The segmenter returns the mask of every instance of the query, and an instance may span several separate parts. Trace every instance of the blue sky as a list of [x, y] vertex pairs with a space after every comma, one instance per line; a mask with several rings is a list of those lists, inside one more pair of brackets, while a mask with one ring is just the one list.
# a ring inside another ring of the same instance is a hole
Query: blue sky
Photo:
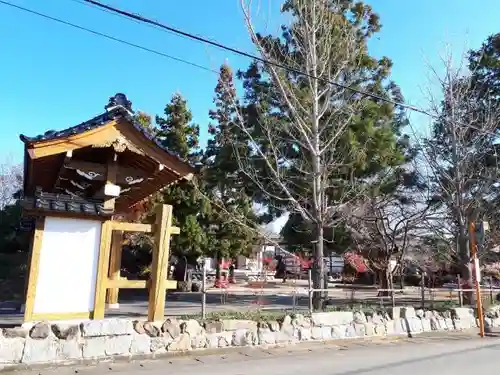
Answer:
[[[2, 135], [0, 139], [0, 160], [10, 157], [21, 161], [22, 147], [18, 134], [35, 135], [50, 129], [61, 129], [84, 121], [101, 112], [109, 97], [117, 92], [125, 92], [136, 108], [154, 115], [161, 112], [173, 93], [178, 90], [187, 98], [195, 119], [205, 129], [208, 122], [207, 113], [212, 103], [212, 97], [217, 78], [214, 74], [89, 34], [0, 4], [0, 108], [2, 112]], [[483, 0], [475, 3], [468, 0], [426, 0], [412, 1], [390, 0], [370, 0], [371, 4], [380, 15], [384, 27], [380, 35], [370, 45], [372, 53], [377, 56], [387, 55], [394, 61], [393, 78], [400, 86], [407, 100], [415, 105], [425, 105], [420, 89], [427, 85], [426, 64], [439, 64], [438, 53], [442, 51], [444, 42], [450, 42], [459, 54], [467, 47], [478, 47], [489, 34], [500, 31], [500, 0]], [[234, 68], [245, 68], [249, 60], [102, 12], [73, 0], [6, 0], [13, 3], [190, 61], [215, 69], [227, 59]], [[107, 0], [106, 3], [139, 13], [193, 33], [203, 35], [240, 49], [253, 52], [243, 23], [238, 0], [197, 0], [167, 1]], [[279, 0], [269, 0], [272, 6], [272, 15], [277, 16]], [[423, 122], [422, 117], [412, 117], [416, 122]]]

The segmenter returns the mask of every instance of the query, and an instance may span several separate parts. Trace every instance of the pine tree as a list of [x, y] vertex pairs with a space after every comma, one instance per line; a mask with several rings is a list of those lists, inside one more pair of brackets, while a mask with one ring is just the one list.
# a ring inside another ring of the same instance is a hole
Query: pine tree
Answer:
[[[178, 257], [185, 258], [190, 265], [200, 256], [207, 251], [207, 235], [200, 222], [203, 216], [207, 214], [207, 206], [203, 197], [192, 182], [183, 181], [166, 188], [161, 194], [161, 203], [173, 205], [173, 224], [180, 227], [181, 231], [179, 235], [173, 236], [171, 243], [172, 254]], [[164, 112], [164, 117], [156, 116], [157, 137], [168, 150], [176, 155], [181, 159], [194, 165], [200, 162], [201, 153], [199, 146], [199, 126], [192, 122], [192, 115], [187, 105], [187, 101], [179, 94], [174, 94], [171, 100], [166, 106]]]
[[212, 137], [208, 142], [204, 155], [204, 161], [205, 169], [203, 174], [207, 190], [213, 200], [211, 221], [208, 226], [213, 234], [213, 240], [210, 247], [214, 256], [218, 259], [227, 257], [234, 259], [238, 254], [247, 255], [255, 241], [255, 232], [253, 228], [255, 224], [255, 219], [252, 208], [252, 201], [244, 192], [244, 175], [240, 172], [236, 156], [236, 148], [241, 153], [245, 153], [246, 145], [235, 122], [237, 118], [236, 112], [237, 108], [236, 91], [233, 80], [233, 73], [228, 65], [223, 65], [220, 69], [219, 81], [215, 89], [214, 109], [209, 112], [210, 119], [209, 132]]

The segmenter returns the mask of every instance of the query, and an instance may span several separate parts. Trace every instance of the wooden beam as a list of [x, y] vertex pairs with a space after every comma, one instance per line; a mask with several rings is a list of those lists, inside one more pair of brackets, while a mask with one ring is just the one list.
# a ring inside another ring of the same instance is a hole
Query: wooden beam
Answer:
[[111, 221], [110, 223], [112, 230], [116, 230], [128, 232], [139, 232], [150, 233], [154, 232], [153, 225], [149, 224], [134, 223], [124, 222], [115, 221]]
[[54, 184], [54, 188], [57, 188], [60, 184], [62, 175], [64, 174], [65, 169], [65, 165], [70, 162], [71, 159], [73, 155], [73, 150], [70, 150], [66, 152], [66, 153], [58, 173], [56, 180]]
[[149, 282], [146, 280], [129, 280], [125, 278], [121, 278], [117, 279], [109, 279], [107, 282], [107, 286], [110, 290], [117, 289], [146, 289], [148, 286]]
[[[123, 231], [112, 231], [111, 248], [110, 257], [109, 276], [110, 280], [120, 280], [121, 265], [122, 255]], [[107, 303], [110, 305], [118, 305], [119, 288], [107, 289]]]
[[[116, 288], [123, 289], [146, 289], [150, 288], [151, 280], [129, 280], [125, 278], [121, 278], [119, 279], [109, 279], [106, 284], [108, 289]], [[177, 281], [173, 280], [165, 280], [165, 289], [177, 289]]]
[[158, 163], [166, 166], [166, 167], [180, 178], [190, 173], [195, 173], [194, 169], [186, 163], [162, 149], [155, 144], [155, 142], [148, 138], [143, 134], [135, 129], [133, 124], [132, 124], [127, 120], [122, 119], [116, 121], [116, 128], [126, 139], [139, 148], [147, 155]]
[[[104, 164], [75, 160], [72, 160], [65, 163], [64, 168], [79, 171], [80, 175], [85, 175], [93, 178], [87, 178], [92, 181], [98, 181], [102, 182], [106, 181], [106, 165]], [[150, 177], [148, 173], [134, 168], [125, 167], [117, 165], [117, 172], [116, 183], [119, 184], [130, 185], [130, 182], [134, 182], [146, 179]]]
[[38, 280], [40, 259], [44, 228], [45, 224], [45, 217], [39, 217], [36, 221], [33, 239], [31, 244], [32, 244], [30, 251], [30, 263], [28, 273], [28, 282], [25, 305], [24, 318], [25, 322], [33, 321], [36, 289]]
[[168, 205], [159, 205], [156, 210], [155, 239], [153, 253], [151, 276], [151, 287], [149, 291], [148, 316], [148, 320], [153, 322], [158, 321], [162, 321], [164, 317], [166, 284], [170, 241], [170, 229], [172, 221], [172, 206]]
[[110, 121], [108, 124], [77, 134], [64, 138], [60, 138], [30, 143], [28, 146], [28, 151], [32, 159], [63, 153], [71, 150], [75, 150], [94, 145], [113, 141], [121, 135], [115, 127], [115, 121]]

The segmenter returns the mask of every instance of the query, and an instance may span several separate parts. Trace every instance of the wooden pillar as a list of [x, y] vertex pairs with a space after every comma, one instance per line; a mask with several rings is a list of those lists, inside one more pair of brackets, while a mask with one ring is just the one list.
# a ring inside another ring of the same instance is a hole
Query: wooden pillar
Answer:
[[26, 296], [24, 314], [24, 321], [28, 322], [32, 321], [34, 310], [36, 288], [38, 280], [40, 257], [45, 220], [44, 216], [36, 219], [35, 228], [33, 238], [31, 242], [29, 269], [28, 274], [28, 279], [26, 291]]
[[159, 205], [156, 211], [155, 236], [151, 275], [151, 280], [149, 293], [148, 314], [148, 320], [151, 322], [164, 320], [165, 298], [166, 289], [171, 283], [167, 283], [167, 272], [169, 253], [170, 237], [173, 231], [172, 225], [172, 206], [168, 205]]
[[[121, 266], [122, 252], [123, 232], [117, 230], [112, 232], [111, 239], [110, 261], [109, 270], [109, 279], [114, 280], [119, 280], [121, 275], [120, 276]], [[118, 308], [119, 288], [107, 289], [107, 303], [109, 308]]]
[[117, 163], [117, 156], [116, 152], [112, 149], [112, 153], [109, 158], [106, 167], [106, 180], [104, 190], [105, 195], [104, 208], [110, 210], [114, 210], [116, 196], [107, 196], [106, 185], [113, 185], [116, 183], [118, 166]]
[[96, 287], [94, 303], [93, 319], [103, 319], [105, 311], [105, 304], [110, 256], [111, 238], [111, 221], [106, 221], [102, 223], [101, 235], [99, 253], [97, 274], [96, 279]]

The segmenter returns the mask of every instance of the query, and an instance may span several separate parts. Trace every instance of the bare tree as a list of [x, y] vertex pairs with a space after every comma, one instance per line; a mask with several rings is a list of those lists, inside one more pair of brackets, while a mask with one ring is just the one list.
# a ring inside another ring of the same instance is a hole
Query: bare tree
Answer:
[[[392, 176], [386, 182], [380, 181], [381, 189], [363, 199], [353, 211], [348, 220], [348, 228], [359, 250], [369, 262], [371, 270], [378, 274], [378, 278], [383, 291], [380, 295], [393, 295], [386, 289], [393, 289], [393, 269], [391, 261], [395, 261], [395, 266], [399, 268], [401, 276], [409, 251], [415, 249], [420, 243], [421, 238], [426, 232], [426, 228], [422, 224], [434, 204], [430, 196], [427, 183], [421, 180], [418, 171], [400, 168], [394, 172], [386, 171], [386, 175]], [[394, 186], [388, 190], [383, 188], [388, 186]]]
[[484, 92], [484, 88], [475, 86], [474, 71], [460, 68], [454, 69], [452, 55], [442, 58], [445, 73], [441, 74], [432, 68], [433, 77], [439, 86], [438, 96], [434, 94], [435, 90], [429, 90], [430, 110], [436, 120], [432, 123], [431, 136], [424, 141], [423, 150], [428, 173], [433, 182], [434, 193], [439, 199], [441, 203], [428, 223], [435, 236], [450, 244], [448, 248], [452, 254], [448, 257], [458, 262], [462, 278], [471, 284], [470, 255], [468, 239], [468, 226], [470, 222], [493, 217], [498, 208], [494, 203], [498, 197], [500, 172], [498, 155], [499, 151], [497, 128], [500, 122], [500, 105], [498, 100]]
[[3, 162], [5, 163], [0, 163], [0, 211], [4, 209], [7, 205], [12, 204], [15, 200], [13, 195], [22, 189], [22, 179], [23, 181], [22, 166], [14, 164], [8, 161]]
[[[263, 60], [257, 63], [258, 70], [268, 78], [266, 106], [274, 107], [277, 111], [267, 110], [258, 105], [251, 106], [239, 114], [237, 125], [249, 141], [251, 154], [238, 152], [240, 168], [266, 199], [267, 206], [274, 202], [277, 210], [300, 214], [304, 221], [310, 225], [314, 238], [314, 288], [324, 288], [324, 230], [335, 226], [345, 217], [342, 213], [346, 203], [356, 199], [363, 184], [358, 184], [363, 165], [371, 157], [367, 151], [370, 138], [357, 137], [352, 126], [362, 115], [369, 117], [373, 114], [362, 110], [381, 104], [347, 88], [349, 86], [372, 91], [376, 88], [385, 98], [394, 94], [382, 85], [379, 74], [363, 65], [369, 60], [382, 68], [379, 72], [388, 73], [390, 66], [389, 59], [378, 61], [367, 56], [366, 40], [379, 28], [378, 19], [366, 5], [342, 1], [322, 0], [286, 0], [282, 8], [291, 16], [291, 24], [283, 29], [282, 39], [261, 36], [256, 30], [252, 18], [252, 0], [241, 0], [246, 23], [251, 39]], [[376, 117], [374, 129], [387, 130], [393, 118], [389, 107], [390, 115]], [[314, 299], [315, 308], [320, 307], [322, 295], [315, 292]], [[256, 121], [248, 120], [251, 115], [259, 122], [256, 130]], [[387, 161], [379, 159], [381, 166]]]

